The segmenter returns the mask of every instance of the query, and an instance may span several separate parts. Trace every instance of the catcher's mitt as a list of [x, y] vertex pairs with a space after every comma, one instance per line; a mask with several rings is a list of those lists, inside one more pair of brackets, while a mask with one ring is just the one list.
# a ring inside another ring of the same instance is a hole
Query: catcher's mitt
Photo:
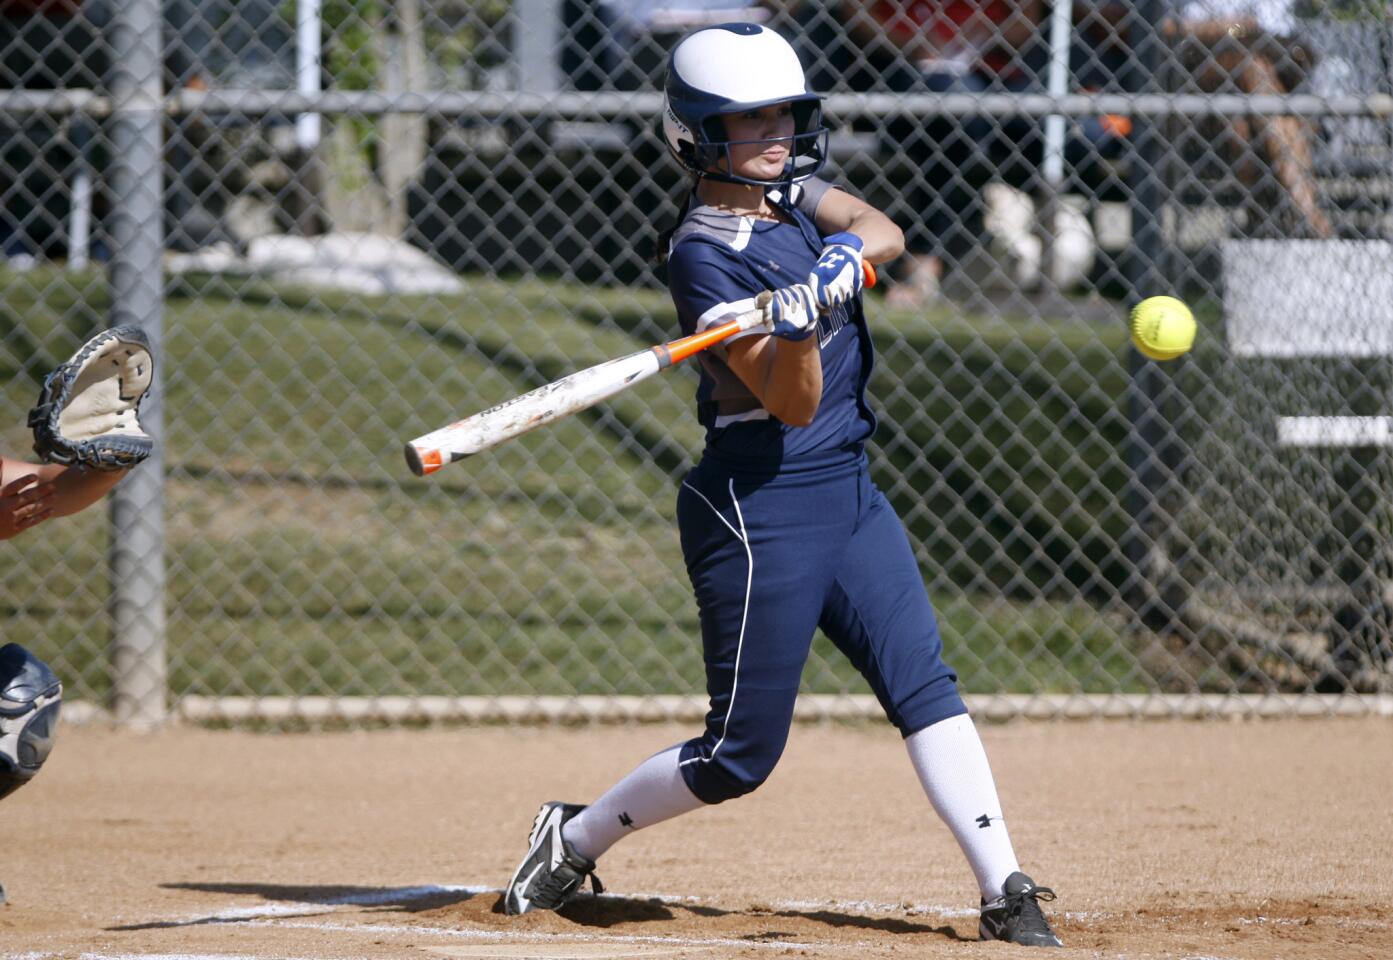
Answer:
[[148, 457], [154, 444], [138, 422], [138, 406], [152, 383], [153, 362], [147, 337], [138, 326], [124, 325], [96, 334], [69, 360], [46, 377], [37, 403], [27, 420], [35, 435], [34, 451], [46, 462], [82, 465], [101, 470], [130, 468]]

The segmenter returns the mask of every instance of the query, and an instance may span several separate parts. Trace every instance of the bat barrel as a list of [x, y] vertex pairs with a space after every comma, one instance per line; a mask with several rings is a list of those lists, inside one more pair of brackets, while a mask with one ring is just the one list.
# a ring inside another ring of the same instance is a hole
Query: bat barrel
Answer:
[[428, 434], [416, 437], [405, 446], [407, 466], [418, 476], [429, 475], [456, 461], [481, 452], [508, 440], [585, 409], [659, 372], [662, 367], [658, 354], [653, 349], [647, 349], [582, 370]]
[[[705, 331], [581, 370], [434, 432], [417, 437], [405, 445], [405, 459], [412, 473], [420, 478], [432, 474], [452, 462], [483, 451], [505, 441], [585, 409], [734, 334], [757, 326], [772, 294], [764, 290], [756, 300], [760, 308], [737, 319]], [[865, 284], [872, 287], [877, 279], [871, 263], [864, 262]]]
[[423, 477], [441, 469], [445, 465], [446, 459], [438, 449], [422, 450], [413, 443], [406, 443], [405, 448], [405, 456], [407, 464], [412, 473], [419, 477]]

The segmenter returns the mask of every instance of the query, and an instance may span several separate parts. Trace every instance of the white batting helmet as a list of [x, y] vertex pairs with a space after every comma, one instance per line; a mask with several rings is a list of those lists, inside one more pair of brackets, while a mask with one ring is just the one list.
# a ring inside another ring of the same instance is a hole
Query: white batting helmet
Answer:
[[816, 174], [825, 164], [827, 129], [822, 125], [820, 95], [808, 91], [802, 67], [792, 46], [776, 32], [752, 23], [730, 23], [700, 29], [683, 38], [670, 53], [665, 89], [663, 124], [667, 146], [679, 163], [694, 174], [715, 179], [761, 185], [765, 183], [725, 172], [713, 172], [711, 167], [723, 159], [726, 172], [729, 168], [729, 141], [720, 117], [785, 102], [792, 105], [795, 123], [790, 159], [780, 182], [803, 180]]

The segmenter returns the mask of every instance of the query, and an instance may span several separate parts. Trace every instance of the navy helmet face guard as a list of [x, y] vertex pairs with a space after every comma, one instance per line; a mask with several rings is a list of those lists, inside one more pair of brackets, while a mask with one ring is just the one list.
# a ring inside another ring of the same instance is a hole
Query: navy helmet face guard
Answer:
[[[678, 43], [670, 55], [665, 90], [663, 122], [665, 140], [676, 161], [698, 177], [760, 186], [804, 180], [818, 173], [826, 162], [828, 130], [822, 125], [820, 95], [808, 92], [801, 65], [791, 46], [779, 34], [755, 24], [735, 23], [699, 29]], [[728, 138], [724, 117], [785, 103], [792, 107], [795, 128], [792, 137], [736, 141]], [[730, 155], [732, 145], [788, 143], [790, 156], [782, 176], [774, 180], [755, 180], [734, 173]]]

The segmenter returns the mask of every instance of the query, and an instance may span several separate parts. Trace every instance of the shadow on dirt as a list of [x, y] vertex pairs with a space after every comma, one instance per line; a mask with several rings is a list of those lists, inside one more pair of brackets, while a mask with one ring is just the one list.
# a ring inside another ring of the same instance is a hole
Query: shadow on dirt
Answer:
[[[258, 896], [272, 903], [291, 903], [330, 908], [349, 906], [416, 913], [462, 903], [485, 892], [476, 889], [429, 886], [409, 887], [374, 887], [333, 885], [319, 886], [309, 885], [303, 886], [254, 883], [191, 883], [161, 883], [161, 889]], [[107, 927], [112, 931], [129, 931], [215, 924], [232, 924], [300, 912], [268, 908], [263, 910], [253, 907], [228, 909], [208, 916]], [[308, 908], [304, 913], [320, 912]]]
[[774, 916], [799, 919], [839, 928], [854, 928], [898, 934], [935, 934], [957, 942], [977, 942], [975, 938], [962, 937], [953, 927], [945, 925], [937, 926], [890, 917], [876, 917], [842, 913], [828, 910], [796, 911], [778, 911]]
[[[777, 940], [807, 936], [818, 926], [859, 929], [894, 934], [918, 934], [935, 935], [957, 942], [977, 942], [973, 938], [962, 937], [952, 926], [921, 923], [899, 918], [860, 915], [828, 910], [770, 910], [762, 908], [728, 909], [670, 899], [618, 897], [611, 894], [603, 896], [580, 896], [557, 912], [560, 918], [580, 926], [606, 928], [621, 924], [670, 921], [682, 914], [706, 918], [729, 918], [751, 922], [775, 918], [794, 921], [795, 930], [742, 934], [741, 938], [755, 940]], [[503, 897], [499, 896], [489, 912], [503, 914]]]
[[[712, 923], [711, 935], [761, 942], [801, 939], [816, 935], [818, 928], [854, 929], [899, 935], [912, 934], [932, 935], [959, 942], [968, 941], [950, 926], [929, 924], [896, 917], [870, 916], [825, 909], [771, 909], [761, 906], [733, 909], [667, 898], [581, 895], [553, 915], [539, 911], [513, 922], [555, 924], [556, 918], [576, 926], [602, 929], [627, 924], [664, 924], [679, 920], [682, 916], [706, 918]], [[502, 915], [504, 899], [496, 889], [433, 886], [393, 887], [291, 885], [225, 882], [221, 883], [177, 882], [162, 884], [161, 889], [259, 897], [262, 905], [225, 908], [207, 915], [107, 927], [108, 931], [133, 931], [205, 925], [244, 923], [282, 917], [319, 914], [343, 906], [382, 912], [420, 913], [469, 903], [461, 917], [493, 926], [479, 914]], [[750, 930], [776, 920], [789, 929]]]

